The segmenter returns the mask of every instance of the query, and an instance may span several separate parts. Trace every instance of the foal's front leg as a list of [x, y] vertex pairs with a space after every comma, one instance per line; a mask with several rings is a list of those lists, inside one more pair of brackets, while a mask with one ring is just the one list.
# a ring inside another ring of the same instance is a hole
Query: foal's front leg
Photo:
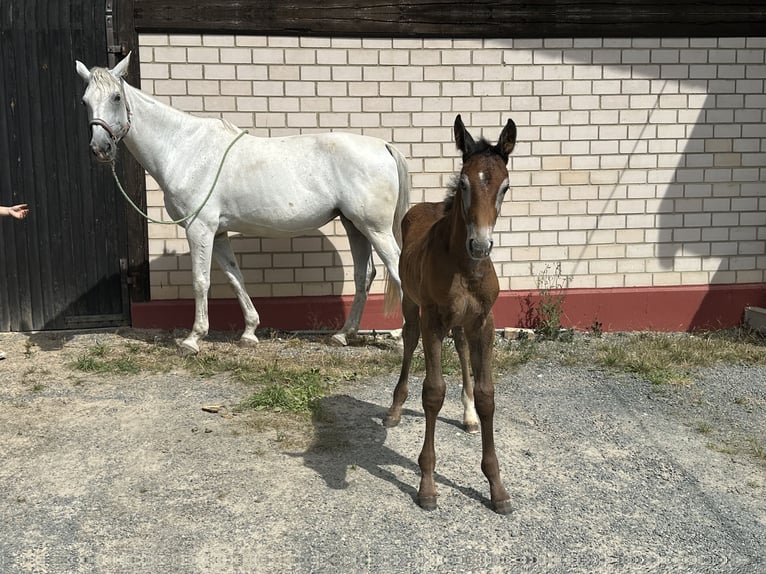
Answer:
[[501, 481], [498, 461], [495, 448], [493, 422], [495, 406], [494, 393], [494, 386], [492, 376], [492, 360], [494, 341], [494, 327], [492, 315], [490, 314], [479, 324], [474, 326], [466, 331], [475, 381], [475, 401], [481, 427], [482, 449], [481, 469], [489, 481], [491, 499], [494, 510], [500, 514], [507, 514], [512, 512], [510, 498]]
[[417, 499], [418, 504], [425, 510], [433, 510], [437, 507], [436, 496], [437, 496], [434, 475], [436, 458], [435, 453], [435, 427], [438, 414], [442, 407], [444, 401], [446, 388], [441, 369], [442, 342], [447, 331], [438, 319], [436, 312], [431, 313], [422, 309], [421, 322], [421, 327], [426, 369], [426, 376], [423, 383], [422, 401], [426, 424], [424, 443], [418, 461], [421, 472], [421, 479]]

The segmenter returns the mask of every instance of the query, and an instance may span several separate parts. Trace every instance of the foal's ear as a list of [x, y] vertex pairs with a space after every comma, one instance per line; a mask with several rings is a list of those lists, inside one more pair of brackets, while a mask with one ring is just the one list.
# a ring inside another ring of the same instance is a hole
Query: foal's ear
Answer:
[[516, 126], [512, 119], [509, 118], [506, 125], [501, 133], [496, 147], [507, 162], [509, 157], [515, 146], [517, 131]]
[[91, 74], [89, 70], [83, 63], [76, 59], [76, 70], [79, 76], [87, 83], [89, 83], [91, 76]]
[[116, 64], [114, 68], [110, 72], [115, 78], [119, 79], [126, 75], [128, 71], [128, 68], [130, 63], [130, 59], [132, 52], [129, 52], [125, 58]]
[[454, 125], [454, 135], [457, 148], [462, 152], [464, 158], [470, 154], [475, 145], [475, 141], [466, 129], [462, 121], [460, 114], [457, 114]]

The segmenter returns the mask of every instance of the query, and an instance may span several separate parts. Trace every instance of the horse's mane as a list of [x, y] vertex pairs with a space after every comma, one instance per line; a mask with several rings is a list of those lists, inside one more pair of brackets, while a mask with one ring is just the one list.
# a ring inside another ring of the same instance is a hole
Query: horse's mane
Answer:
[[459, 184], [460, 174], [453, 174], [447, 186], [447, 192], [444, 201], [444, 211], [449, 213], [454, 203], [455, 197], [457, 192], [457, 188]]
[[98, 87], [110, 87], [119, 83], [107, 68], [95, 67], [91, 69], [90, 83], [94, 83]]

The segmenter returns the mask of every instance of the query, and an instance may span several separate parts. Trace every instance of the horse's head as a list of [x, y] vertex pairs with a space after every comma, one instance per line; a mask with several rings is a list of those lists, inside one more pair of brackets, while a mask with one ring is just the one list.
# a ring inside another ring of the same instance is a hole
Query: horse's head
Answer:
[[89, 123], [91, 130], [91, 138], [90, 147], [93, 154], [101, 162], [112, 162], [116, 154], [119, 141], [127, 134], [130, 128], [130, 111], [126, 103], [122, 77], [127, 73], [130, 59], [129, 55], [122, 60], [111, 70], [103, 68], [94, 68], [89, 70], [82, 62], [76, 60], [76, 69], [87, 85], [82, 101], [88, 109]]
[[468, 132], [458, 114], [454, 126], [455, 141], [463, 156], [463, 165], [457, 182], [455, 202], [461, 207], [466, 226], [466, 246], [469, 256], [476, 261], [489, 257], [493, 244], [492, 235], [502, 202], [509, 185], [509, 175], [506, 165], [516, 142], [516, 125], [510, 118], [502, 131], [497, 144], [493, 145], [483, 139], [476, 142]]

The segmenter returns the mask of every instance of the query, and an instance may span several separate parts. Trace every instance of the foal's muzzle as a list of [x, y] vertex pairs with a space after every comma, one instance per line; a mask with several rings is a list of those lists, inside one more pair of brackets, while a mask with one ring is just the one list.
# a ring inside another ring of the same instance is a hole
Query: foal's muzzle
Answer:
[[471, 259], [478, 260], [484, 259], [490, 256], [493, 245], [493, 239], [467, 239], [467, 249]]

